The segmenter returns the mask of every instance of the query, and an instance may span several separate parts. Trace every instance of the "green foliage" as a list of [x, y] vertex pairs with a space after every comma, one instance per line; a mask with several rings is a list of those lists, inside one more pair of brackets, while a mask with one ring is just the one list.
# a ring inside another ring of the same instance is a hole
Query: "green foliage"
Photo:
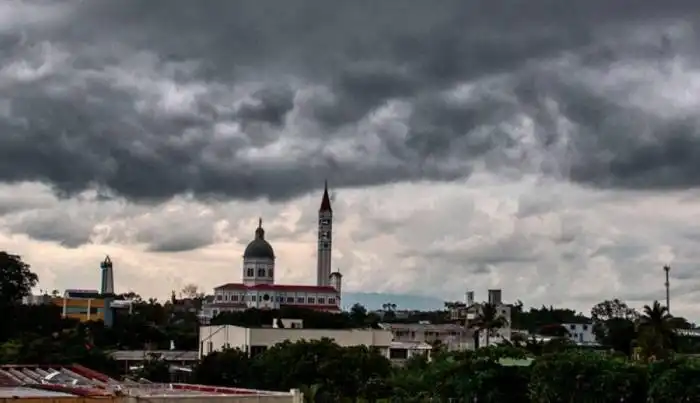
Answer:
[[594, 352], [567, 352], [559, 354], [546, 355], [537, 359], [532, 367], [529, 387], [531, 401], [539, 403], [579, 402], [583, 403], [592, 402], [643, 402], [646, 394], [646, 368], [623, 360], [609, 358]]
[[165, 361], [156, 357], [150, 357], [144, 361], [139, 369], [135, 374], [136, 377], [146, 379], [152, 382], [157, 382], [166, 383], [171, 381], [170, 365]]
[[30, 270], [30, 266], [21, 260], [20, 256], [10, 254], [0, 250], [0, 307], [6, 307], [20, 303], [23, 297], [29, 295], [32, 289], [38, 282], [38, 276]]
[[652, 365], [650, 372], [652, 373], [648, 396], [648, 403], [664, 403], [693, 402], [700, 401], [700, 385], [697, 381], [700, 377], [700, 363], [689, 360], [680, 360], [676, 362], [664, 362]]
[[337, 314], [292, 307], [285, 307], [279, 310], [248, 309], [243, 311], [231, 312], [222, 312], [211, 320], [210, 325], [232, 325], [246, 327], [254, 327], [269, 326], [275, 321], [280, 318], [291, 318], [302, 319], [306, 328], [342, 329], [372, 327], [376, 329], [379, 321], [379, 317], [366, 311], [364, 307], [357, 305], [348, 312]]
[[[468, 352], [448, 352], [446, 346], [436, 345], [431, 357], [415, 356], [406, 361], [404, 367], [393, 367], [380, 350], [364, 347], [343, 348], [328, 340], [291, 342], [282, 343], [252, 357], [238, 349], [209, 354], [195, 367], [192, 375], [195, 382], [215, 385], [280, 390], [301, 387], [309, 402], [379, 402], [474, 401], [495, 403], [616, 402], [647, 402], [655, 403], [700, 401], [700, 389], [694, 381], [700, 376], [700, 364], [694, 361], [673, 359], [678, 352], [700, 351], [700, 342], [676, 335], [675, 329], [692, 327], [685, 319], [671, 317], [665, 307], [657, 303], [646, 306], [641, 315], [617, 299], [597, 304], [591, 311], [595, 331], [603, 345], [615, 353], [584, 352], [568, 341], [559, 324], [585, 322], [586, 318], [572, 310], [541, 307], [525, 312], [519, 303], [512, 308], [511, 327], [533, 331], [549, 329], [554, 339], [543, 343], [527, 337], [515, 342], [513, 346], [489, 347]], [[199, 343], [197, 314], [178, 298], [161, 304], [152, 298], [145, 301], [133, 293], [127, 297], [136, 301], [132, 315], [117, 315], [113, 328], [105, 328], [101, 322], [82, 323], [61, 317], [60, 308], [52, 305], [26, 306], [17, 303], [39, 281], [20, 257], [0, 252], [0, 317], [4, 319], [0, 332], [0, 364], [80, 364], [117, 377], [122, 368], [105, 352], [116, 349], [168, 349], [172, 340], [178, 350], [197, 350]], [[291, 317], [303, 319], [306, 327], [335, 329], [377, 326], [379, 318], [358, 304], [347, 313], [333, 314], [296, 309], [277, 311], [251, 310], [217, 316], [213, 323], [252, 326], [271, 325], [274, 318]], [[171, 377], [169, 365], [153, 356], [136, 375], [158, 382], [168, 381]], [[489, 334], [506, 324], [488, 305], [475, 322], [476, 329]], [[435, 323], [448, 319], [445, 311], [423, 313]], [[644, 361], [629, 361], [633, 344]], [[196, 302], [201, 298], [193, 287], [188, 294]]]

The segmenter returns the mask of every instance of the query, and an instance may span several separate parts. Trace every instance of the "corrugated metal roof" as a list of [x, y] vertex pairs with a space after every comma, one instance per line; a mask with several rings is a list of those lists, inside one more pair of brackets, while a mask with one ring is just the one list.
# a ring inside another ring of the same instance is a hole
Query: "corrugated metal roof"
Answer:
[[33, 397], [75, 397], [75, 395], [67, 393], [30, 388], [31, 387], [0, 387], [0, 398], [12, 398], [16, 397], [20, 398]]

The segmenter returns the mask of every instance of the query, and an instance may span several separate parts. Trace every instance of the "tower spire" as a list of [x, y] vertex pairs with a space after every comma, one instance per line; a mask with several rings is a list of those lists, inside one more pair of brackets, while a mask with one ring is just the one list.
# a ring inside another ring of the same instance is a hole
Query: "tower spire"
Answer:
[[324, 181], [324, 190], [321, 204], [318, 215], [318, 252], [317, 275], [317, 286], [330, 286], [332, 243], [332, 226], [333, 214], [328, 189], [328, 182]]
[[328, 182], [326, 179], [324, 182], [324, 191], [321, 204], [320, 207], [319, 212], [328, 211], [328, 212], [332, 212], [331, 204], [329, 195], [328, 190]]
[[264, 230], [262, 227], [262, 219], [263, 218], [259, 217], [259, 225], [255, 232], [255, 239], [264, 239]]

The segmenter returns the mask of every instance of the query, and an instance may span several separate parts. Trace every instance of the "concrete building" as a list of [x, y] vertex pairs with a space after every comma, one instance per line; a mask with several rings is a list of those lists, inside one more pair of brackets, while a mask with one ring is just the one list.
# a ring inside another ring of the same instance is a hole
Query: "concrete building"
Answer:
[[465, 328], [463, 325], [455, 324], [403, 323], [381, 323], [380, 327], [391, 331], [395, 342], [406, 343], [414, 343], [432, 345], [438, 343], [445, 346], [448, 350], [452, 351], [469, 349], [473, 348], [473, 334], [471, 330]]
[[29, 305], [55, 305], [62, 308], [62, 317], [76, 319], [82, 321], [104, 321], [105, 325], [110, 327], [113, 323], [114, 309], [127, 309], [131, 311], [131, 301], [114, 301], [114, 284], [113, 265], [109, 255], [100, 264], [101, 277], [100, 290], [92, 289], [66, 289], [62, 297], [55, 295], [32, 295], [23, 298], [23, 303]]
[[245, 249], [241, 271], [241, 282], [224, 284], [215, 288], [213, 300], [204, 304], [200, 313], [200, 317], [205, 324], [220, 312], [244, 310], [250, 308], [265, 309], [279, 309], [286, 306], [298, 307], [339, 313], [341, 307], [342, 275], [338, 272], [331, 272], [332, 232], [332, 221], [333, 217], [328, 188], [326, 183], [318, 215], [317, 285], [283, 285], [275, 283], [276, 259], [273, 246], [266, 240], [261, 218], [253, 239]]
[[560, 325], [567, 330], [569, 334], [569, 339], [573, 342], [580, 345], [592, 345], [597, 344], [597, 340], [593, 331], [593, 325], [589, 323], [563, 323]]
[[[506, 341], [510, 342], [512, 337], [511, 324], [511, 306], [502, 302], [502, 291], [499, 289], [492, 289], [488, 291], [488, 304], [494, 306], [497, 312], [497, 317], [503, 318], [503, 324], [500, 328], [495, 329], [488, 333], [485, 331], [479, 331], [479, 340], [478, 345], [481, 346], [495, 345], [500, 344]], [[484, 303], [474, 303], [467, 313], [467, 327], [470, 327], [470, 322], [479, 318], [483, 311]]]
[[[493, 330], [488, 336], [488, 345], [501, 344], [504, 340], [511, 341], [511, 315], [512, 305], [502, 302], [502, 290], [498, 289], [492, 289], [488, 291], [486, 302], [476, 302], [474, 291], [468, 291], [465, 295], [465, 302], [449, 303], [449, 314], [451, 319], [463, 323], [466, 329], [471, 332], [474, 329], [478, 328], [478, 320], [483, 311], [483, 307], [487, 304], [494, 306], [497, 311], [497, 315], [503, 319], [503, 326], [498, 329]], [[479, 346], [486, 346], [487, 342], [487, 336], [484, 330], [479, 333]]]
[[388, 357], [392, 341], [392, 335], [390, 331], [381, 329], [305, 329], [299, 320], [282, 320], [286, 325], [282, 327], [248, 328], [229, 325], [215, 326], [201, 326], [199, 335], [200, 347], [199, 354], [200, 358], [214, 352], [223, 350], [227, 348], [236, 348], [254, 355], [264, 351], [275, 345], [286, 341], [295, 342], [303, 340], [320, 340], [324, 338], [330, 339], [342, 347], [346, 347], [363, 345], [377, 348]]

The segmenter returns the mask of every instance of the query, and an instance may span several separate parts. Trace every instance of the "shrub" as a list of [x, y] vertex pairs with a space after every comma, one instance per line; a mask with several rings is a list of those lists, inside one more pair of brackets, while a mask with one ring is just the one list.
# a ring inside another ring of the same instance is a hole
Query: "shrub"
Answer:
[[700, 377], [700, 363], [689, 360], [680, 360], [673, 362], [664, 362], [656, 364], [652, 364], [650, 370], [650, 382], [648, 396], [648, 403], [667, 403], [696, 402], [700, 402], [700, 386], [697, 382]]
[[593, 352], [569, 352], [565, 353], [542, 356], [536, 360], [532, 369], [529, 388], [531, 402], [544, 403], [577, 402], [585, 403], [592, 402], [642, 402], [646, 400], [647, 378], [646, 368], [622, 360], [612, 359]]

